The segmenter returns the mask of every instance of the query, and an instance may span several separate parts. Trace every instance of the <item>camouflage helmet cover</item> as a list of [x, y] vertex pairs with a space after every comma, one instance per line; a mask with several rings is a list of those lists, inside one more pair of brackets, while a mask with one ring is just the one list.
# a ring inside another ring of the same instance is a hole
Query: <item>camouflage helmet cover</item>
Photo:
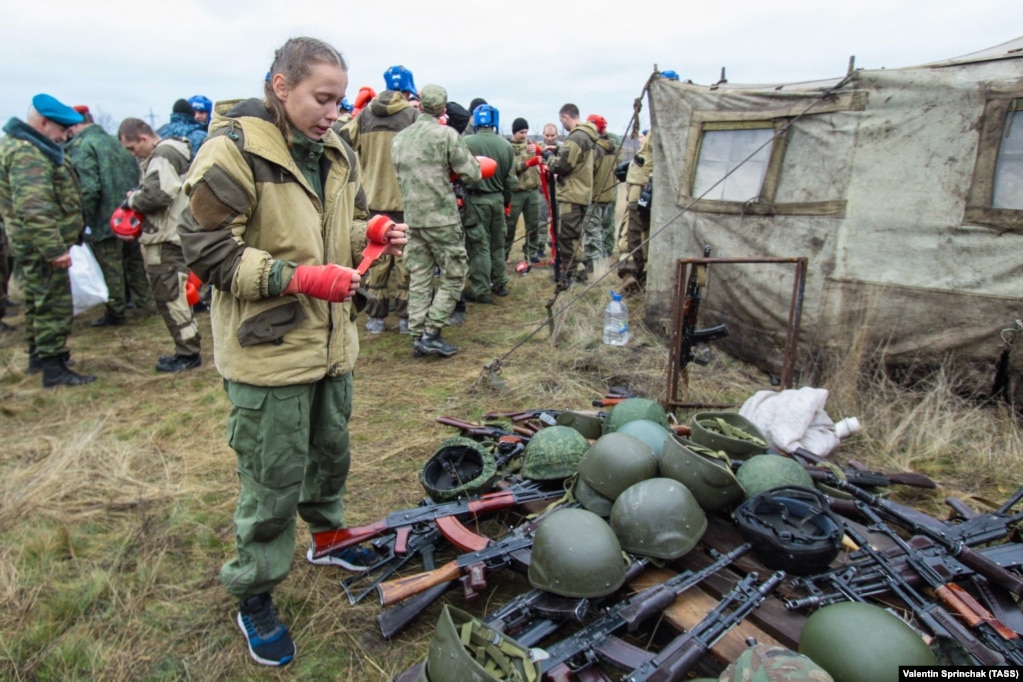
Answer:
[[807, 657], [784, 647], [764, 644], [757, 644], [745, 650], [733, 663], [726, 668], [718, 678], [719, 682], [833, 682], [833, 678], [822, 668]]
[[419, 473], [420, 482], [431, 499], [438, 502], [448, 501], [466, 495], [488, 492], [497, 476], [497, 464], [494, 455], [481, 444], [471, 439], [462, 437], [454, 437], [443, 441], [435, 454], [424, 463]]
[[553, 480], [567, 478], [575, 474], [580, 460], [589, 448], [589, 443], [583, 435], [573, 428], [566, 426], [555, 425], [541, 429], [532, 436], [525, 450], [521, 472], [523, 477], [533, 480]]

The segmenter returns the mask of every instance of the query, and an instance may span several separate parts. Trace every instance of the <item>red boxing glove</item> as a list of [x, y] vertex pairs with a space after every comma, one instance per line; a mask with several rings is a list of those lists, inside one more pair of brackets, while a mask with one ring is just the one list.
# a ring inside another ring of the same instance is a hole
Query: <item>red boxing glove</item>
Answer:
[[487, 179], [492, 177], [496, 174], [497, 168], [497, 161], [491, 158], [484, 156], [475, 156], [480, 165], [481, 171], [481, 179]]
[[510, 217], [511, 211], [511, 206], [510, 204], [506, 204], [504, 209], [504, 213], [506, 217]]
[[528, 159], [524, 164], [527, 168], [539, 165], [542, 161], [542, 156], [533, 156]]
[[336, 303], [345, 301], [348, 297], [352, 276], [355, 271], [335, 264], [325, 265], [298, 265], [287, 288], [288, 293], [297, 292], [311, 297]]

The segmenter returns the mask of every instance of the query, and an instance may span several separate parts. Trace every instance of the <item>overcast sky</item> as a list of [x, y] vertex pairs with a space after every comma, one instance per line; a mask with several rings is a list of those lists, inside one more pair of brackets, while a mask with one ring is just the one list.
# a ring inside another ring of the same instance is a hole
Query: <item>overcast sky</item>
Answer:
[[0, 0], [0, 71], [4, 76], [0, 121], [25, 116], [32, 95], [45, 91], [70, 105], [85, 104], [115, 126], [125, 117], [154, 115], [157, 126], [167, 121], [174, 100], [200, 94], [216, 100], [258, 96], [274, 50], [290, 36], [307, 35], [326, 40], [342, 51], [349, 65], [351, 99], [363, 84], [382, 91], [384, 70], [397, 63], [412, 69], [417, 88], [433, 82], [448, 88], [449, 98], [465, 105], [478, 95], [499, 109], [502, 130], [507, 133], [514, 117], [526, 117], [533, 132], [554, 120], [562, 103], [575, 102], [583, 112], [605, 115], [613, 132], [624, 132], [632, 114], [632, 105], [655, 66], [704, 85], [717, 81], [723, 66], [731, 83], [792, 82], [845, 75], [850, 55], [856, 56], [856, 66], [869, 69], [911, 66], [969, 53], [1013, 39], [1023, 32], [1023, 0], [864, 0], [840, 3], [834, 0], [729, 0], [658, 2], [585, 0], [581, 2], [440, 2], [396, 0], [313, 2], [306, 0], [181, 0], [157, 3], [142, 0], [39, 0]]

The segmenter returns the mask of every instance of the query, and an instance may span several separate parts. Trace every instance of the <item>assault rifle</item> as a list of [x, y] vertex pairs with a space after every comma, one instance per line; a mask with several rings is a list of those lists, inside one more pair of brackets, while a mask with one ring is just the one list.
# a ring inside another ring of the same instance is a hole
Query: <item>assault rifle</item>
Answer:
[[761, 605], [767, 597], [786, 576], [782, 570], [770, 575], [763, 583], [755, 585], [758, 575], [755, 571], [748, 574], [693, 628], [675, 638], [655, 656], [635, 669], [623, 678], [623, 682], [674, 682], [682, 679], [720, 639]]
[[660, 613], [674, 602], [677, 596], [721, 570], [749, 551], [749, 543], [741, 545], [729, 553], [719, 556], [715, 561], [699, 571], [688, 570], [628, 598], [610, 607], [600, 616], [574, 634], [546, 648], [547, 657], [542, 660], [544, 679], [567, 682], [574, 671], [591, 666], [594, 655], [599, 655], [624, 667], [634, 667], [630, 664], [637, 660], [635, 648], [613, 635], [621, 629], [635, 631], [641, 623], [651, 616]]
[[827, 484], [849, 493], [861, 503], [857, 505], [859, 512], [871, 520], [876, 513], [915, 534], [923, 535], [944, 548], [947, 553], [991, 582], [1019, 596], [1023, 595], [1023, 580], [971, 548], [969, 545], [992, 541], [1005, 536], [1008, 532], [1007, 517], [1002, 516], [1001, 522], [988, 525], [979, 522], [985, 517], [980, 517], [958, 524], [949, 524], [900, 504], [873, 495], [853, 484], [833, 476]]
[[431, 570], [435, 567], [434, 554], [448, 544], [436, 524], [424, 524], [414, 528], [407, 540], [405, 552], [398, 554], [394, 549], [398, 538], [396, 533], [376, 538], [370, 542], [381, 558], [364, 571], [356, 573], [344, 579], [340, 583], [351, 604], [356, 604], [375, 591], [377, 585], [401, 569], [417, 555], [421, 557], [423, 570]]
[[[703, 290], [707, 282], [708, 265], [692, 263], [688, 279], [682, 313], [681, 348], [679, 358], [679, 367], [688, 385], [687, 365], [691, 362], [706, 366], [707, 360], [697, 355], [694, 348], [698, 345], [711, 342], [729, 336], [727, 326], [723, 324], [701, 330], [696, 327], [699, 308]], [[708, 244], [704, 249], [704, 258], [710, 258], [711, 248]]]
[[510, 430], [497, 426], [482, 424], [477, 424], [453, 417], [447, 416], [435, 417], [437, 423], [458, 428], [463, 436], [476, 440], [494, 440], [500, 442], [504, 440], [508, 441], [517, 439], [518, 442], [527, 442], [533, 434], [531, 430], [514, 426]]
[[[889, 581], [874, 559], [861, 548], [850, 554], [848, 563], [821, 573], [791, 578], [790, 587], [809, 593], [806, 597], [791, 598], [785, 601], [785, 607], [790, 610], [812, 609], [839, 602], [855, 600], [850, 593], [864, 599], [890, 592]], [[972, 579], [976, 577], [975, 572], [948, 555], [944, 550], [923, 536], [915, 536], [907, 542], [917, 553], [919, 560], [924, 561], [947, 580]], [[1023, 546], [1019, 543], [1004, 543], [977, 549], [980, 554], [1004, 568], [1023, 567]], [[908, 563], [900, 548], [894, 547], [884, 552], [890, 558], [891, 570], [897, 571], [910, 586], [918, 587], [923, 581]], [[1020, 613], [1014, 602], [1009, 609], [996, 611], [996, 615], [1003, 621], [1011, 617], [1012, 612]], [[994, 610], [999, 606], [988, 601], [988, 606]]]
[[554, 512], [565, 508], [578, 507], [578, 503], [574, 502], [555, 506], [531, 520], [516, 527], [502, 539], [492, 542], [485, 548], [463, 554], [438, 568], [415, 575], [381, 583], [376, 588], [382, 605], [387, 606], [402, 603], [384, 611], [375, 618], [384, 638], [389, 639], [402, 630], [417, 616], [443, 594], [460, 582], [466, 599], [476, 597], [486, 586], [486, 573], [510, 566], [528, 566], [534, 535], [541, 522]]
[[504, 490], [442, 503], [428, 503], [412, 508], [395, 512], [372, 524], [318, 532], [313, 534], [313, 558], [319, 558], [330, 552], [362, 543], [389, 532], [397, 533], [393, 551], [398, 554], [406, 554], [408, 538], [413, 528], [422, 523], [434, 523], [447, 539], [462, 550], [480, 549], [489, 543], [489, 539], [470, 531], [459, 521], [458, 517], [468, 515], [476, 516], [537, 500], [555, 499], [564, 495], [563, 488], [546, 488], [534, 481], [524, 481], [515, 484]]
[[868, 541], [855, 530], [847, 525], [846, 532], [877, 564], [884, 572], [893, 592], [910, 607], [919, 621], [938, 638], [954, 641], [964, 648], [977, 665], [1005, 665], [1010, 661], [1015, 665], [1023, 665], [1023, 649], [1018, 635], [1002, 624], [967, 592], [954, 582], [947, 581], [925, 562], [919, 559], [915, 551], [867, 505], [860, 502], [863, 513], [872, 521], [871, 530], [884, 533], [904, 551], [908, 561], [942, 602], [964, 619], [969, 627], [965, 626], [940, 604], [928, 600], [906, 582], [899, 571], [892, 570], [891, 561], [887, 556], [871, 547]]

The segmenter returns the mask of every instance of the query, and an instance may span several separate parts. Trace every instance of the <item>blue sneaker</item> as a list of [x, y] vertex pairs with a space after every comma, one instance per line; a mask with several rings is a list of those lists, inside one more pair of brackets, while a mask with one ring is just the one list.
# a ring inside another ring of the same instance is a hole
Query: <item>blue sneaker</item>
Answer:
[[246, 598], [241, 601], [237, 618], [237, 623], [245, 636], [251, 656], [258, 663], [270, 666], [283, 666], [292, 661], [296, 654], [296, 648], [286, 626], [277, 618], [269, 591]]
[[337, 566], [353, 572], [365, 572], [380, 561], [380, 555], [372, 549], [362, 545], [357, 545], [332, 552], [314, 559], [312, 546], [307, 550], [306, 558], [309, 563], [322, 566]]

